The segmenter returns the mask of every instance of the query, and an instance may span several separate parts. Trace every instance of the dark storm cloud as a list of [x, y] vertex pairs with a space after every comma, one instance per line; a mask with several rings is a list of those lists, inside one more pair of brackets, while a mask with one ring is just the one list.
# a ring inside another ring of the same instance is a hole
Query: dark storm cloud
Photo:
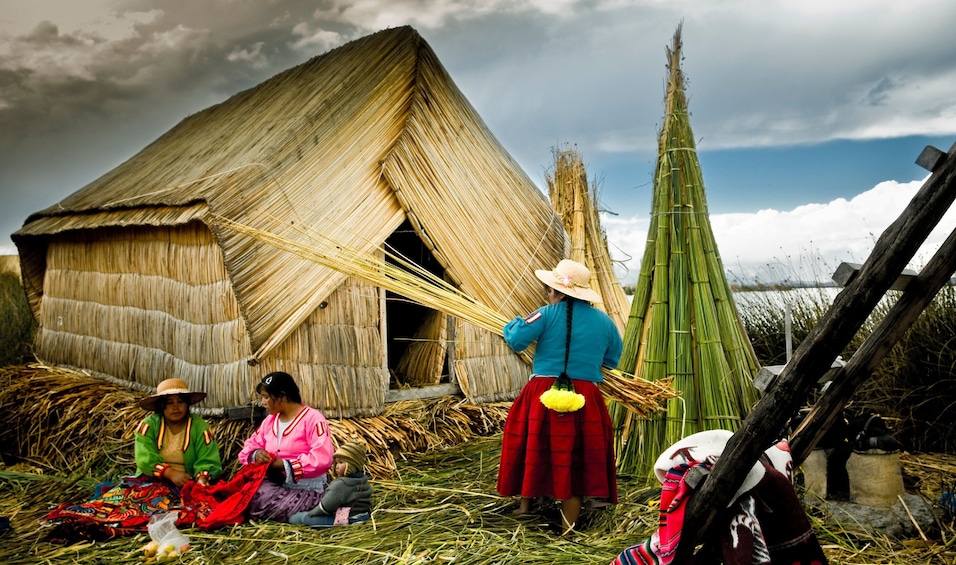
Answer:
[[[217, 103], [284, 70], [356, 38], [391, 26], [410, 25], [419, 31], [489, 127], [533, 179], [541, 185], [553, 148], [569, 143], [579, 148], [593, 175], [609, 174], [603, 192], [610, 208], [627, 216], [647, 209], [646, 193], [663, 111], [665, 51], [677, 26], [683, 23], [684, 61], [694, 131], [702, 155], [744, 150], [760, 151], [819, 145], [836, 140], [867, 140], [916, 135], [950, 135], [956, 131], [956, 44], [950, 23], [956, 20], [956, 3], [943, 0], [877, 1], [776, 0], [713, 2], [693, 0], [318, 0], [62, 0], [42, 10], [35, 0], [2, 0], [15, 7], [0, 14], [0, 189], [6, 206], [0, 208], [0, 227], [9, 234], [31, 213], [52, 204], [119, 164], [190, 114]], [[708, 190], [737, 190], [716, 185]]]

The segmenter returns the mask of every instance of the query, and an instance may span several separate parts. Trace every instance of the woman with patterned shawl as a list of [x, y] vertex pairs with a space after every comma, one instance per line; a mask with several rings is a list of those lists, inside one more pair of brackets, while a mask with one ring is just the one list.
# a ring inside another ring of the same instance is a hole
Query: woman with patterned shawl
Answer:
[[174, 377], [158, 384], [156, 393], [140, 400], [140, 407], [153, 412], [136, 427], [134, 452], [138, 475], [124, 477], [116, 483], [103, 483], [95, 488], [93, 499], [79, 504], [64, 504], [49, 513], [46, 519], [54, 523], [47, 537], [52, 542], [72, 542], [82, 539], [99, 540], [114, 536], [145, 530], [151, 515], [162, 512], [180, 511], [177, 524], [190, 525], [195, 520], [194, 512], [181, 506], [180, 489], [192, 481], [206, 486], [223, 474], [218, 444], [210, 428], [203, 418], [190, 412], [190, 407], [206, 398], [205, 392], [193, 392], [183, 380]]

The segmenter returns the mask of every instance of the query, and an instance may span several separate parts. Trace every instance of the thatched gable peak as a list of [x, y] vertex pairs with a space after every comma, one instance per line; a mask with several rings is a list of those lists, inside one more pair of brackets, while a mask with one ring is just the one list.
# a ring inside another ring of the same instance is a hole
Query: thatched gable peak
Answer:
[[221, 253], [221, 263], [243, 320], [242, 336], [235, 339], [251, 348], [250, 362], [260, 360], [281, 345], [346, 281], [343, 273], [287, 253], [224, 227], [221, 217], [289, 239], [307, 242], [310, 231], [365, 251], [376, 250], [400, 226], [408, 222], [449, 279], [476, 298], [508, 315], [524, 314], [540, 304], [539, 288], [532, 270], [554, 264], [567, 253], [567, 237], [545, 197], [486, 127], [422, 37], [410, 26], [381, 31], [329, 51], [186, 118], [133, 157], [55, 205], [30, 216], [13, 238], [19, 249], [31, 303], [38, 318], [43, 297], [48, 245], [75, 232], [82, 241], [96, 241], [95, 233], [128, 229], [130, 239], [149, 233], [140, 228], [186, 228], [172, 238], [193, 237], [207, 245], [196, 225], [204, 226]]

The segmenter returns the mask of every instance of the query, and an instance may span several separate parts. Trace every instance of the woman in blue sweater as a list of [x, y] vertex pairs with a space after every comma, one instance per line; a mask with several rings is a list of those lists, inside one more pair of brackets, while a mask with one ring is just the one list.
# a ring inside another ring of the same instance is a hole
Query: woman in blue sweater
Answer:
[[[503, 328], [504, 340], [516, 351], [522, 351], [536, 341], [531, 380], [525, 385], [509, 411], [504, 428], [497, 488], [502, 496], [521, 496], [518, 513], [528, 512], [535, 497], [552, 497], [561, 500], [562, 531], [566, 533], [575, 527], [585, 496], [609, 503], [617, 503], [616, 472], [611, 422], [603, 396], [597, 386], [603, 379], [602, 367], [616, 367], [622, 351], [622, 340], [618, 328], [607, 314], [590, 304], [601, 300], [599, 294], [589, 288], [590, 272], [583, 264], [563, 259], [554, 270], [538, 270], [534, 273], [545, 284], [549, 303], [525, 317], [517, 317]], [[545, 405], [541, 396], [563, 382], [573, 387], [573, 396], [584, 401], [583, 406], [551, 403]]]

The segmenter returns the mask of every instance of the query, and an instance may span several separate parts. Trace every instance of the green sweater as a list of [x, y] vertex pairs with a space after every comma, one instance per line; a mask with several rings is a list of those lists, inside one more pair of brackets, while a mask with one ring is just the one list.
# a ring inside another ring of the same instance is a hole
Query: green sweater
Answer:
[[[222, 475], [222, 467], [218, 444], [208, 424], [199, 415], [189, 414], [185, 437], [189, 439], [184, 447], [184, 463], [187, 473], [195, 479], [200, 475], [206, 475], [211, 481]], [[146, 417], [137, 428], [135, 436], [135, 457], [137, 473], [162, 478], [162, 474], [169, 465], [160, 456], [165, 429], [165, 424], [162, 416], [154, 413]]]

